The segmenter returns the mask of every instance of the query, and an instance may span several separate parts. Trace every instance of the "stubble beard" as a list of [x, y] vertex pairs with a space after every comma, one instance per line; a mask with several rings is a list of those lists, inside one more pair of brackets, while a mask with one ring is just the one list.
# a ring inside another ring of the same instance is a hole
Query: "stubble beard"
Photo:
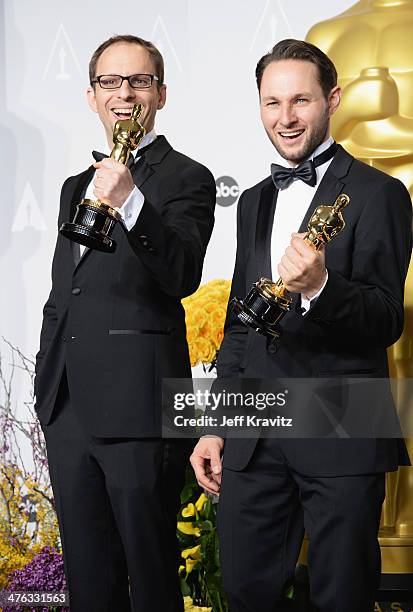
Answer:
[[322, 119], [317, 125], [314, 130], [307, 138], [300, 149], [296, 151], [286, 151], [280, 146], [278, 141], [270, 137], [272, 143], [281, 157], [283, 157], [286, 161], [298, 164], [308, 158], [319, 145], [324, 142], [328, 133], [329, 125], [329, 114], [327, 108]]

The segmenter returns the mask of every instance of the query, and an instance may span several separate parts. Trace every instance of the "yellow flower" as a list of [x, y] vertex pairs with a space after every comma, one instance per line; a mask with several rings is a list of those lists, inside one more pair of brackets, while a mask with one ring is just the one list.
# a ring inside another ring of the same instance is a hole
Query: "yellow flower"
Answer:
[[199, 337], [195, 343], [197, 354], [200, 360], [204, 363], [211, 363], [216, 353], [214, 345], [210, 341], [203, 337]]
[[178, 520], [177, 525], [178, 530], [187, 535], [195, 535], [196, 537], [200, 537], [201, 533], [199, 528], [194, 526], [193, 522], [187, 522], [179, 521]]
[[198, 357], [195, 343], [192, 343], [188, 345], [189, 351], [189, 355], [191, 367], [193, 367], [199, 363], [199, 361]]
[[199, 329], [194, 325], [187, 325], [187, 340], [188, 344], [194, 343], [199, 333]]
[[195, 516], [195, 507], [193, 503], [189, 503], [182, 511], [182, 515], [184, 518], [188, 518], [192, 516]]
[[208, 498], [205, 493], [202, 493], [198, 499], [195, 504], [195, 506], [198, 512], [201, 512], [204, 508], [205, 505], [208, 500]]
[[218, 351], [219, 347], [220, 348], [224, 335], [223, 328], [220, 329], [218, 328], [212, 332], [211, 337], [212, 341]]
[[192, 367], [201, 362], [207, 364], [213, 361], [222, 341], [226, 311], [230, 290], [230, 281], [216, 279], [200, 287], [193, 295], [183, 299], [182, 303], [185, 309], [185, 314], [187, 330], [187, 339]]
[[[50, 496], [50, 491], [35, 482], [31, 476], [27, 476], [17, 467], [11, 464], [0, 463], [0, 589], [5, 588], [8, 576], [12, 571], [20, 569], [29, 562], [44, 546], [59, 547], [59, 535], [56, 516], [53, 508], [45, 496]], [[25, 506], [24, 499], [29, 495], [36, 508], [36, 515], [38, 526], [33, 536], [28, 527], [29, 512], [21, 510]], [[7, 500], [7, 506], [1, 500]]]
[[190, 612], [191, 609], [192, 611], [193, 602], [192, 598], [189, 596], [185, 596], [184, 599], [184, 608], [185, 612]]
[[185, 567], [184, 565], [180, 565], [178, 570], [178, 574], [180, 575], [185, 571]]
[[200, 328], [204, 325], [207, 319], [207, 316], [204, 310], [198, 309], [192, 313], [191, 319], [194, 325], [198, 326]]
[[220, 307], [218, 307], [211, 312], [209, 314], [210, 319], [213, 325], [216, 325], [223, 326], [225, 322], [226, 312], [225, 308]]
[[202, 545], [198, 545], [188, 549], [186, 549], [181, 552], [181, 556], [186, 560], [186, 572], [189, 574], [202, 558], [200, 550]]
[[191, 295], [187, 297], [182, 299], [182, 303], [185, 308], [193, 302], [195, 298], [194, 299], [194, 294]]
[[187, 549], [186, 549], [181, 552], [181, 556], [185, 559], [186, 559], [191, 556], [196, 560], [200, 560], [201, 558], [201, 552], [200, 554], [201, 545], [197, 545], [197, 546]]
[[189, 559], [186, 559], [186, 573], [189, 574], [199, 562], [198, 560], [195, 560], [191, 558], [187, 558]]
[[213, 330], [213, 328], [209, 322], [207, 320], [206, 322], [200, 330], [199, 333], [200, 336], [208, 340], [209, 340], [210, 337]]
[[212, 608], [210, 607], [204, 607], [196, 606], [193, 604], [193, 600], [189, 596], [185, 596], [187, 597], [184, 597], [184, 612], [212, 612]]

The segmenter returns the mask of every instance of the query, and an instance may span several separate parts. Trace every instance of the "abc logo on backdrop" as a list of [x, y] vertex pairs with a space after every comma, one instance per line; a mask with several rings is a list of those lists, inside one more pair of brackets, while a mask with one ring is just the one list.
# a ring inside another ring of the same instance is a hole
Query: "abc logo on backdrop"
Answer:
[[217, 204], [224, 207], [228, 207], [234, 204], [238, 198], [239, 194], [239, 186], [236, 180], [229, 176], [222, 176], [216, 179], [216, 194]]

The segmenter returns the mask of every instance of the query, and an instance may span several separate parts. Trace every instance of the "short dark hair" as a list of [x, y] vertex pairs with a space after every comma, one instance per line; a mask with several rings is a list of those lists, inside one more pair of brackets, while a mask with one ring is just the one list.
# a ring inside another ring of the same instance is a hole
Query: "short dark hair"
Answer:
[[333, 63], [324, 52], [314, 45], [308, 42], [294, 39], [286, 39], [279, 42], [265, 55], [261, 58], [257, 64], [255, 75], [259, 92], [263, 74], [266, 67], [272, 62], [291, 59], [311, 62], [316, 65], [318, 73], [318, 79], [324, 95], [327, 99], [329, 93], [337, 84], [337, 72]]
[[164, 63], [162, 55], [156, 47], [149, 41], [133, 35], [115, 35], [102, 43], [94, 52], [89, 63], [89, 80], [91, 85], [94, 86], [92, 82], [96, 76], [96, 68], [99, 58], [106, 49], [111, 46], [118, 43], [126, 43], [139, 45], [146, 49], [154, 63], [156, 74], [158, 78], [157, 82], [158, 86], [162, 85], [164, 81]]

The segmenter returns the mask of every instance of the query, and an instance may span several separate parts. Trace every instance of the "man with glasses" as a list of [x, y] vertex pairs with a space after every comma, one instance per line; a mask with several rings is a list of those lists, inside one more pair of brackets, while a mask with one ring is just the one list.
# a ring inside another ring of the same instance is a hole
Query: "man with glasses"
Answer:
[[215, 183], [208, 169], [174, 150], [164, 137], [154, 132], [155, 114], [165, 105], [166, 95], [162, 54], [149, 42], [130, 35], [113, 37], [101, 44], [90, 59], [90, 86], [87, 91], [88, 103], [104, 125], [110, 154], [115, 122], [129, 119], [135, 103], [144, 105], [140, 120], [147, 133], [132, 156], [133, 165], [125, 165], [94, 151], [95, 163], [83, 173], [67, 179], [62, 188], [59, 224], [71, 221], [81, 198], [108, 200], [121, 214], [126, 232], [119, 225], [115, 228], [116, 252], [108, 254], [86, 249], [58, 235], [52, 273], [53, 287], [45, 307], [36, 371], [36, 407], [45, 435], [52, 482], [60, 528], [72, 612], [118, 610], [177, 612], [183, 610], [178, 580], [178, 558], [175, 535], [176, 518], [188, 447], [184, 442], [162, 440], [160, 423], [161, 381], [164, 377], [191, 377], [182, 298], [196, 290], [200, 281], [204, 256], [213, 226]]

